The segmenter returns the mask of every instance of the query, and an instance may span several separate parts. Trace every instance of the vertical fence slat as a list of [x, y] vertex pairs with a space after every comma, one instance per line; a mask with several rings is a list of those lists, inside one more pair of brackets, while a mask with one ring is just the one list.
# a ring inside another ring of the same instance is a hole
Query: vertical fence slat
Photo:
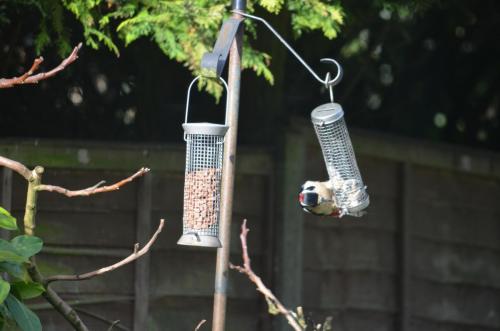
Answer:
[[[5, 208], [6, 210], [11, 211], [12, 203], [12, 170], [7, 168], [3, 168], [2, 173], [1, 201], [1, 207]], [[4, 239], [8, 239], [10, 235], [9, 231], [1, 228], [0, 234], [0, 238]]]
[[[149, 293], [150, 271], [150, 257], [151, 251], [136, 261], [135, 270], [135, 291], [134, 314], [134, 331], [141, 331], [146, 329], [147, 325], [149, 306]], [[137, 195], [137, 206], [136, 239], [139, 244], [144, 245], [150, 237], [151, 233], [152, 190], [152, 174], [150, 173], [139, 180]]]
[[[304, 173], [306, 153], [306, 142], [301, 133], [287, 133], [285, 143], [285, 153], [282, 168], [282, 197], [279, 205], [284, 206], [288, 206], [283, 208], [281, 223], [277, 232], [278, 245], [276, 262], [279, 268], [278, 282], [277, 285], [279, 297], [286, 306], [290, 309], [294, 309], [298, 306], [302, 306], [303, 240], [303, 213], [298, 204], [298, 193], [300, 186], [304, 180]], [[279, 330], [288, 330], [290, 328], [285, 319], [280, 319]]]
[[398, 292], [399, 312], [399, 316], [396, 329], [402, 331], [409, 331], [410, 320], [411, 316], [411, 244], [411, 216], [412, 168], [410, 164], [406, 162], [401, 165], [400, 180], [400, 207], [399, 238], [399, 253], [398, 260], [399, 268], [399, 287]]

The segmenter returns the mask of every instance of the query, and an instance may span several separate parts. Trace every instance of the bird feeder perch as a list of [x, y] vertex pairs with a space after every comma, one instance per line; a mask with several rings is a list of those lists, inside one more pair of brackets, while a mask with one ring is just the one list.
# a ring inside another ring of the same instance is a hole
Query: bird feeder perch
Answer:
[[[207, 123], [188, 123], [190, 92], [193, 85], [200, 77], [196, 77], [189, 86], [187, 96], [185, 116], [185, 120], [182, 126], [184, 130], [184, 139], [186, 143], [186, 155], [183, 216], [183, 234], [176, 244], [183, 245], [210, 247], [222, 247], [219, 238], [219, 228], [221, 184], [224, 143], [225, 135], [229, 127], [225, 124]], [[226, 82], [220, 78], [226, 88]]]

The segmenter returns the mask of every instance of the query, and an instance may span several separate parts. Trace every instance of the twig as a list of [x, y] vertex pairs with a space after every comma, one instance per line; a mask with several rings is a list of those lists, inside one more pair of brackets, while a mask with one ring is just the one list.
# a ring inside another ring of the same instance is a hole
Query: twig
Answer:
[[124, 331], [130, 331], [130, 329], [120, 324], [120, 320], [114, 320], [116, 321], [109, 320], [102, 316], [86, 310], [84, 309], [79, 308], [75, 308], [75, 310], [81, 314], [86, 315], [109, 325], [108, 331], [112, 330], [114, 328]]
[[251, 261], [248, 254], [247, 235], [249, 230], [246, 226], [246, 219], [244, 219], [241, 228], [240, 238], [242, 249], [243, 266], [236, 266], [230, 263], [229, 267], [242, 273], [247, 275], [250, 280], [257, 286], [257, 290], [263, 294], [267, 302], [281, 314], [285, 316], [288, 322], [295, 331], [304, 331], [304, 329], [293, 315], [291, 311], [286, 308], [276, 297], [269, 288], [267, 288], [259, 276], [255, 274], [251, 267]]
[[16, 172], [26, 179], [28, 181], [30, 181], [32, 172], [25, 166], [19, 162], [0, 156], [0, 166], [2, 166], [10, 169]]
[[196, 327], [194, 331], [199, 331], [200, 327], [207, 321], [204, 319], [200, 321]]
[[120, 325], [120, 320], [117, 320], [113, 322], [112, 323], [108, 329], [106, 330], [108, 331], [112, 331], [112, 330], [115, 326], [120, 329], [123, 330], [130, 330], [128, 329], [123, 329]]
[[[23, 219], [24, 225], [24, 230], [25, 234], [31, 236], [35, 235], [37, 202], [37, 194], [36, 186], [40, 185], [42, 177], [44, 171], [43, 167], [37, 166], [30, 174], [28, 181], [28, 185], [26, 201], [25, 214]], [[42, 295], [73, 327], [76, 331], [89, 331], [87, 327], [80, 318], [74, 309], [68, 304], [52, 289], [47, 287], [45, 292]], [[44, 278], [39, 271], [36, 262], [34, 255], [30, 259], [30, 265], [28, 268], [28, 273], [35, 282], [44, 284]]]
[[0, 78], [0, 88], [9, 88], [13, 87], [17, 85], [26, 84], [36, 84], [40, 81], [54, 76], [64, 69], [78, 58], [78, 51], [82, 48], [82, 43], [79, 43], [73, 50], [69, 56], [61, 62], [58, 66], [47, 72], [37, 74], [33, 75], [43, 61], [43, 56], [35, 59], [29, 71], [18, 77], [8, 78]]
[[[158, 228], [149, 241], [143, 248], [137, 251], [134, 248], [134, 252], [130, 255], [122, 260], [112, 265], [105, 267], [86, 273], [78, 275], [56, 275], [45, 278], [45, 283], [48, 284], [55, 281], [77, 281], [89, 279], [103, 274], [112, 271], [125, 265], [139, 258], [148, 252], [150, 248], [156, 240], [158, 236], [162, 230], [164, 225], [164, 221], [165, 220], [161, 219]], [[137, 243], [135, 247], [138, 245]]]
[[101, 181], [95, 185], [85, 189], [79, 190], [69, 190], [65, 188], [59, 186], [42, 184], [37, 186], [37, 191], [46, 191], [59, 193], [69, 197], [84, 196], [88, 196], [94, 194], [113, 191], [118, 190], [124, 185], [145, 174], [151, 170], [149, 168], [143, 167], [131, 176], [116, 183], [112, 185], [106, 186], [102, 186], [106, 181]]

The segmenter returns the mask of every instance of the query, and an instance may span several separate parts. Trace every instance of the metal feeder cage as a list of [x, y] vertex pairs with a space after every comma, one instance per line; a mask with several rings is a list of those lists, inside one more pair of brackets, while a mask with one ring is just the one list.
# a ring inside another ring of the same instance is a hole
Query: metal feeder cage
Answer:
[[344, 118], [344, 113], [340, 104], [331, 102], [317, 107], [311, 112], [311, 119], [315, 129], [322, 151], [333, 190], [336, 205], [341, 209], [342, 213], [355, 216], [361, 216], [363, 211], [369, 204], [369, 197], [366, 191], [366, 187], [363, 183], [358, 167]]
[[[210, 247], [222, 247], [219, 238], [219, 226], [222, 170], [224, 143], [225, 135], [229, 127], [225, 125], [212, 123], [188, 123], [188, 116], [191, 86], [201, 77], [196, 77], [189, 86], [187, 96], [185, 120], [182, 126], [184, 130], [184, 139], [187, 145], [186, 150], [183, 219], [183, 234], [176, 244], [183, 245]], [[226, 82], [220, 78], [226, 88]]]

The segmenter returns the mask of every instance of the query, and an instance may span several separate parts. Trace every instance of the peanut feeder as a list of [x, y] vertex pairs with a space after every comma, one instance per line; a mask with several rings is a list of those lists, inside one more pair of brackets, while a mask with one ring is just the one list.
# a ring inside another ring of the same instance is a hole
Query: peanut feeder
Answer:
[[336, 103], [332, 102], [318, 106], [311, 112], [311, 119], [322, 150], [333, 192], [336, 205], [341, 209], [342, 214], [361, 216], [362, 212], [369, 204], [369, 198], [358, 167], [349, 135], [345, 122], [343, 109], [340, 104]]
[[[209, 247], [222, 247], [219, 238], [219, 224], [220, 208], [222, 165], [225, 135], [229, 127], [225, 124], [205, 123], [188, 123], [188, 115], [191, 86], [200, 78], [196, 77], [189, 86], [187, 97], [185, 120], [182, 126], [184, 130], [184, 139], [186, 143], [186, 155], [183, 214], [183, 233], [177, 244], [182, 245]], [[221, 77], [220, 79], [227, 88], [225, 81]]]

